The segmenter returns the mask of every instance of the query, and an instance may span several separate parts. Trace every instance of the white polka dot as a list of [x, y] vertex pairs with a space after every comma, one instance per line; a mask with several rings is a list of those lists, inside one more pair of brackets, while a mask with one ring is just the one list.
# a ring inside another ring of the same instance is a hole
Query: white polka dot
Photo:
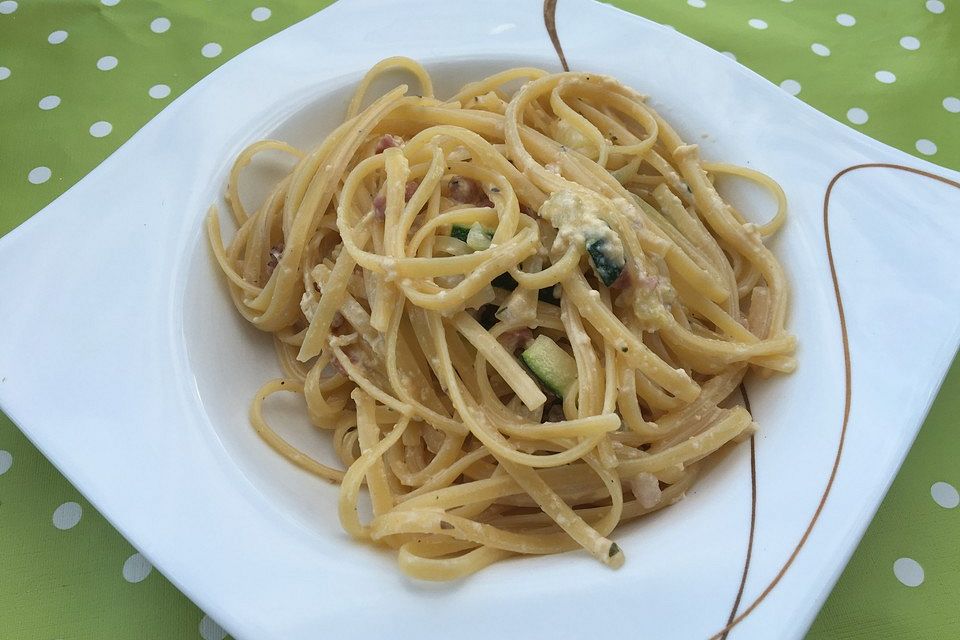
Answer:
[[925, 155], [933, 155], [937, 153], [937, 145], [933, 141], [926, 139], [918, 139], [915, 144], [917, 151]]
[[15, 12], [18, 7], [18, 3], [13, 0], [5, 0], [0, 3], [0, 14], [11, 14]]
[[737, 59], [736, 55], [732, 52], [728, 51], [720, 52], [723, 53], [721, 54], [735, 61], [737, 60]]
[[768, 24], [764, 20], [756, 18], [753, 18], [748, 21], [749, 26], [753, 28], [762, 30], [768, 28]]
[[52, 174], [51, 170], [47, 167], [43, 166], [39, 166], [31, 170], [28, 174], [28, 181], [33, 184], [42, 184], [49, 180]]
[[98, 121], [91, 125], [89, 129], [90, 135], [97, 138], [101, 138], [110, 134], [112, 130], [112, 124], [106, 121]]
[[208, 616], [205, 614], [200, 623], [199, 628], [200, 635], [203, 640], [224, 640], [227, 634], [223, 628]]
[[[960, 503], [960, 494], [954, 486], [946, 482], [936, 482], [931, 487], [931, 495], [935, 502], [941, 507], [949, 509], [956, 508]], [[2, 473], [3, 466], [2, 459], [0, 459], [0, 473]]]
[[13, 462], [13, 456], [8, 451], [4, 450], [0, 450], [0, 475], [2, 475], [8, 471], [11, 467]]
[[61, 102], [61, 100], [58, 96], [54, 95], [49, 95], [41, 99], [38, 104], [39, 108], [43, 110], [51, 110], [59, 106]]
[[208, 58], [212, 58], [216, 57], [221, 54], [222, 48], [220, 44], [213, 42], [205, 44], [202, 48], [201, 52], [203, 56]]
[[121, 1], [119, 0], [100, 0], [102, 5], [109, 6], [115, 6]]
[[135, 553], [128, 557], [125, 562], [122, 569], [122, 573], [125, 580], [131, 583], [137, 583], [143, 581], [151, 572], [153, 567], [145, 557], [139, 553]]
[[890, 84], [896, 82], [896, 75], [889, 71], [883, 70], [875, 72], [875, 78], [879, 81], [886, 84]]
[[118, 61], [116, 57], [112, 56], [104, 56], [97, 61], [97, 68], [103, 71], [108, 71], [114, 69], [118, 65]]
[[692, 7], [697, 8], [703, 8], [707, 6], [705, 0], [687, 0], [687, 4]]
[[944, 3], [940, 0], [928, 0], [926, 3], [927, 10], [931, 12], [936, 14], [940, 14], [944, 12], [945, 8]]
[[786, 79], [779, 85], [783, 90], [790, 94], [795, 96], [799, 94], [801, 90], [801, 86], [799, 82], [791, 79]]
[[170, 20], [165, 17], [159, 17], [150, 22], [150, 28], [152, 32], [159, 34], [166, 32], [170, 28], [171, 24]]
[[165, 98], [169, 95], [171, 91], [169, 86], [165, 84], [158, 84], [151, 87], [148, 92], [149, 96], [155, 99], [161, 99]]
[[77, 502], [67, 502], [60, 505], [54, 512], [52, 518], [53, 523], [56, 528], [63, 530], [71, 529], [79, 523], [82, 515], [82, 508]]
[[270, 9], [266, 7], [256, 7], [251, 13], [251, 17], [254, 21], [261, 22], [265, 21], [271, 17], [272, 13]]
[[836, 20], [840, 25], [848, 27], [856, 25], [856, 19], [850, 14], [843, 13], [836, 16]]
[[854, 124], [861, 125], [867, 122], [869, 118], [868, 113], [861, 108], [850, 108], [847, 113], [846, 116], [849, 121]]
[[11, 73], [10, 69], [6, 67], [0, 66], [0, 80], [4, 80], [10, 77]]
[[61, 43], [65, 41], [68, 37], [68, 32], [63, 30], [57, 30], [50, 33], [47, 39], [50, 44], [56, 45]]
[[909, 50], [916, 50], [920, 48], [920, 41], [916, 37], [910, 36], [904, 36], [899, 41], [902, 48]]
[[920, 564], [913, 559], [904, 557], [895, 561], [893, 567], [894, 574], [899, 581], [906, 586], [911, 587], [916, 587], [923, 583], [924, 579], [924, 571]]
[[[952, 113], [960, 113], [960, 98], [954, 97], [946, 97], [942, 103], [944, 108], [948, 111]], [[0, 68], [0, 79], [2, 79], [2, 68]]]
[[788, 3], [790, 3], [794, 1], [792, 0], [781, 0], [781, 2]]
[[820, 56], [825, 57], [830, 55], [830, 49], [826, 46], [820, 43], [815, 43], [811, 45], [811, 49], [816, 55]]

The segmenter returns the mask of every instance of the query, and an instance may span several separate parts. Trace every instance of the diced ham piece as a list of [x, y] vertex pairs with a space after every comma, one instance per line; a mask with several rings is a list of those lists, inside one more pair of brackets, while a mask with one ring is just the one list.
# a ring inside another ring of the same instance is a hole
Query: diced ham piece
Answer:
[[381, 153], [389, 148], [399, 147], [403, 142], [402, 138], [390, 134], [386, 134], [379, 139], [375, 148], [375, 154]]
[[463, 203], [472, 203], [477, 199], [480, 192], [480, 189], [476, 182], [468, 178], [457, 176], [450, 180], [448, 187], [449, 197], [454, 200]]
[[376, 219], [383, 220], [385, 217], [386, 197], [382, 194], [378, 194], [373, 201], [373, 206], [374, 216]]
[[341, 363], [338, 358], [334, 357], [331, 361], [330, 364], [334, 369], [337, 373], [346, 376], [347, 374], [346, 370]]
[[632, 279], [628, 270], [625, 267], [614, 282], [610, 285], [610, 289], [617, 290], [622, 290], [631, 287]]
[[472, 204], [482, 207], [492, 207], [493, 204], [478, 183], [472, 179], [460, 176], [455, 176], [448, 184], [448, 197], [458, 202], [466, 204]]
[[[374, 217], [379, 220], [383, 220], [385, 218], [386, 196], [381, 193], [374, 197], [373, 204]], [[407, 182], [405, 186], [404, 198], [408, 202], [420, 185], [420, 180], [413, 180]]]
[[266, 265], [268, 274], [269, 276], [278, 264], [284, 249], [284, 243], [279, 243], [270, 248], [269, 253], [270, 257]]
[[513, 329], [500, 334], [497, 339], [500, 343], [508, 352], [512, 353], [516, 351], [518, 347], [524, 346], [529, 342], [533, 340], [533, 335], [532, 330], [526, 327]]
[[419, 180], [411, 180], [406, 183], [405, 188], [405, 200], [408, 201], [412, 198], [417, 189], [419, 188], [420, 182]]
[[[364, 355], [362, 349], [354, 344], [343, 346], [343, 351], [349, 361], [353, 364], [363, 368]], [[349, 375], [337, 357], [335, 355], [330, 364], [335, 368], [337, 372], [343, 375]]]

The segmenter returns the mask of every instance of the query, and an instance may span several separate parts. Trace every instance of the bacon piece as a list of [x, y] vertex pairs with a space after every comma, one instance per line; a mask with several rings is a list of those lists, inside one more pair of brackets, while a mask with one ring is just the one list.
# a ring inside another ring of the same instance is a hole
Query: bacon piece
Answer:
[[474, 203], [478, 197], [481, 190], [475, 181], [471, 179], [459, 176], [455, 176], [448, 182], [448, 194], [450, 198], [458, 202], [465, 203]]
[[271, 247], [269, 253], [270, 257], [266, 265], [268, 277], [270, 276], [278, 264], [284, 249], [284, 243], [282, 242]]
[[[386, 197], [384, 194], [379, 194], [374, 197], [373, 204], [374, 217], [379, 220], [385, 219]], [[411, 181], [408, 181], [405, 186], [405, 200], [409, 200], [413, 195], [419, 186], [419, 180], [415, 180]]]
[[411, 180], [406, 183], [405, 188], [405, 200], [408, 201], [412, 198], [417, 189], [419, 188], [420, 182], [419, 180]]
[[516, 351], [518, 347], [524, 346], [529, 342], [533, 340], [533, 335], [532, 330], [526, 327], [522, 327], [504, 332], [497, 338], [500, 343], [508, 352], [512, 353]]
[[378, 194], [373, 201], [373, 205], [374, 217], [379, 220], [383, 220], [385, 216], [386, 197], [382, 194]]
[[455, 176], [449, 181], [447, 189], [447, 194], [451, 199], [464, 204], [473, 204], [482, 207], [492, 207], [493, 204], [478, 183], [472, 179], [461, 176]]
[[633, 282], [628, 269], [624, 268], [614, 282], [610, 284], [610, 289], [617, 290], [621, 290], [629, 288]]
[[347, 376], [347, 372], [341, 363], [338, 358], [334, 357], [329, 364], [335, 369], [335, 371], [341, 375]]
[[385, 134], [379, 139], [375, 148], [375, 154], [381, 153], [389, 148], [399, 147], [403, 143], [403, 139], [397, 136], [390, 134]]
[[[344, 354], [350, 362], [352, 364], [362, 368], [366, 366], [365, 362], [366, 358], [362, 348], [355, 344], [349, 344], [341, 348]], [[338, 358], [334, 356], [330, 363], [338, 373], [349, 377], [349, 375]]]

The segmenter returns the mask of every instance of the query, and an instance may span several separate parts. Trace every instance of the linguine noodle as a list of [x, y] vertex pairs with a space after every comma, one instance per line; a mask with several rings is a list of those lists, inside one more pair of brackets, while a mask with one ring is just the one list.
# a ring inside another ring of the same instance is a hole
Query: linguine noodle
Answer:
[[[682, 497], [706, 459], [755, 432], [755, 423], [746, 408], [725, 402], [751, 368], [762, 375], [794, 370], [795, 339], [784, 330], [788, 291], [782, 266], [763, 242], [785, 223], [786, 199], [777, 183], [754, 170], [706, 162], [636, 92], [607, 76], [519, 67], [467, 84], [449, 99], [436, 98], [427, 72], [411, 59], [393, 58], [378, 63], [360, 83], [342, 124], [310, 152], [276, 141], [258, 142], [239, 155], [226, 194], [237, 231], [225, 246], [216, 209], [208, 217], [209, 239], [237, 309], [252, 325], [272, 334], [284, 375], [263, 385], [250, 407], [252, 425], [268, 444], [305, 470], [340, 485], [339, 520], [352, 537], [395, 548], [404, 573], [431, 581], [458, 578], [511, 555], [550, 554], [581, 547], [608, 566], [621, 566], [625, 554], [609, 537], [618, 524], [671, 504]], [[267, 396], [283, 391], [302, 395], [310, 422], [329, 434], [342, 467], [327, 466], [291, 446], [271, 427], [262, 407]], [[256, 154], [269, 150], [291, 154], [298, 163], [255, 211], [245, 211], [238, 194], [238, 176]], [[774, 194], [778, 213], [766, 224], [750, 223], [715, 191], [714, 179], [727, 174], [754, 181]], [[397, 67], [418, 79], [421, 97], [401, 85], [363, 107], [371, 80]], [[373, 517], [361, 517], [357, 500], [363, 485], [370, 493]]]

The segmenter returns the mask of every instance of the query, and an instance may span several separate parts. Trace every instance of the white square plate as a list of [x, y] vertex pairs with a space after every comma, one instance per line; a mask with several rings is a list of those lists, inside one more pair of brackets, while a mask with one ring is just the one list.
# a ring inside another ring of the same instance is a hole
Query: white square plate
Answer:
[[[504, 562], [456, 584], [420, 584], [401, 577], [390, 554], [352, 543], [335, 520], [336, 489], [295, 469], [261, 442], [247, 425], [247, 401], [276, 367], [270, 345], [235, 314], [208, 254], [201, 223], [208, 205], [220, 199], [230, 161], [245, 144], [269, 134], [309, 147], [342, 116], [350, 86], [373, 62], [398, 53], [422, 60], [436, 76], [439, 93], [487, 72], [521, 64], [559, 68], [540, 3], [511, 1], [398, 3], [381, 0], [344, 0], [238, 56], [188, 91], [74, 188], [0, 241], [0, 323], [5, 328], [0, 350], [0, 403], [11, 418], [117, 528], [181, 589], [238, 638], [395, 637], [443, 638], [577, 638], [624, 633], [646, 637], [708, 638], [734, 620], [733, 638], [798, 638], [806, 630], [868, 524], [916, 434], [957, 346], [960, 327], [960, 188], [958, 175], [879, 144], [827, 118], [731, 60], [667, 28], [587, 0], [560, 0], [555, 24], [571, 68], [613, 74], [643, 93], [706, 156], [759, 168], [783, 184], [792, 216], [774, 244], [791, 277], [794, 293], [789, 328], [800, 337], [799, 370], [791, 376], [749, 383], [760, 434], [706, 473], [684, 502], [615, 532], [629, 559], [620, 571], [606, 570], [582, 553]], [[742, 192], [743, 203], [762, 210], [766, 202]]]

